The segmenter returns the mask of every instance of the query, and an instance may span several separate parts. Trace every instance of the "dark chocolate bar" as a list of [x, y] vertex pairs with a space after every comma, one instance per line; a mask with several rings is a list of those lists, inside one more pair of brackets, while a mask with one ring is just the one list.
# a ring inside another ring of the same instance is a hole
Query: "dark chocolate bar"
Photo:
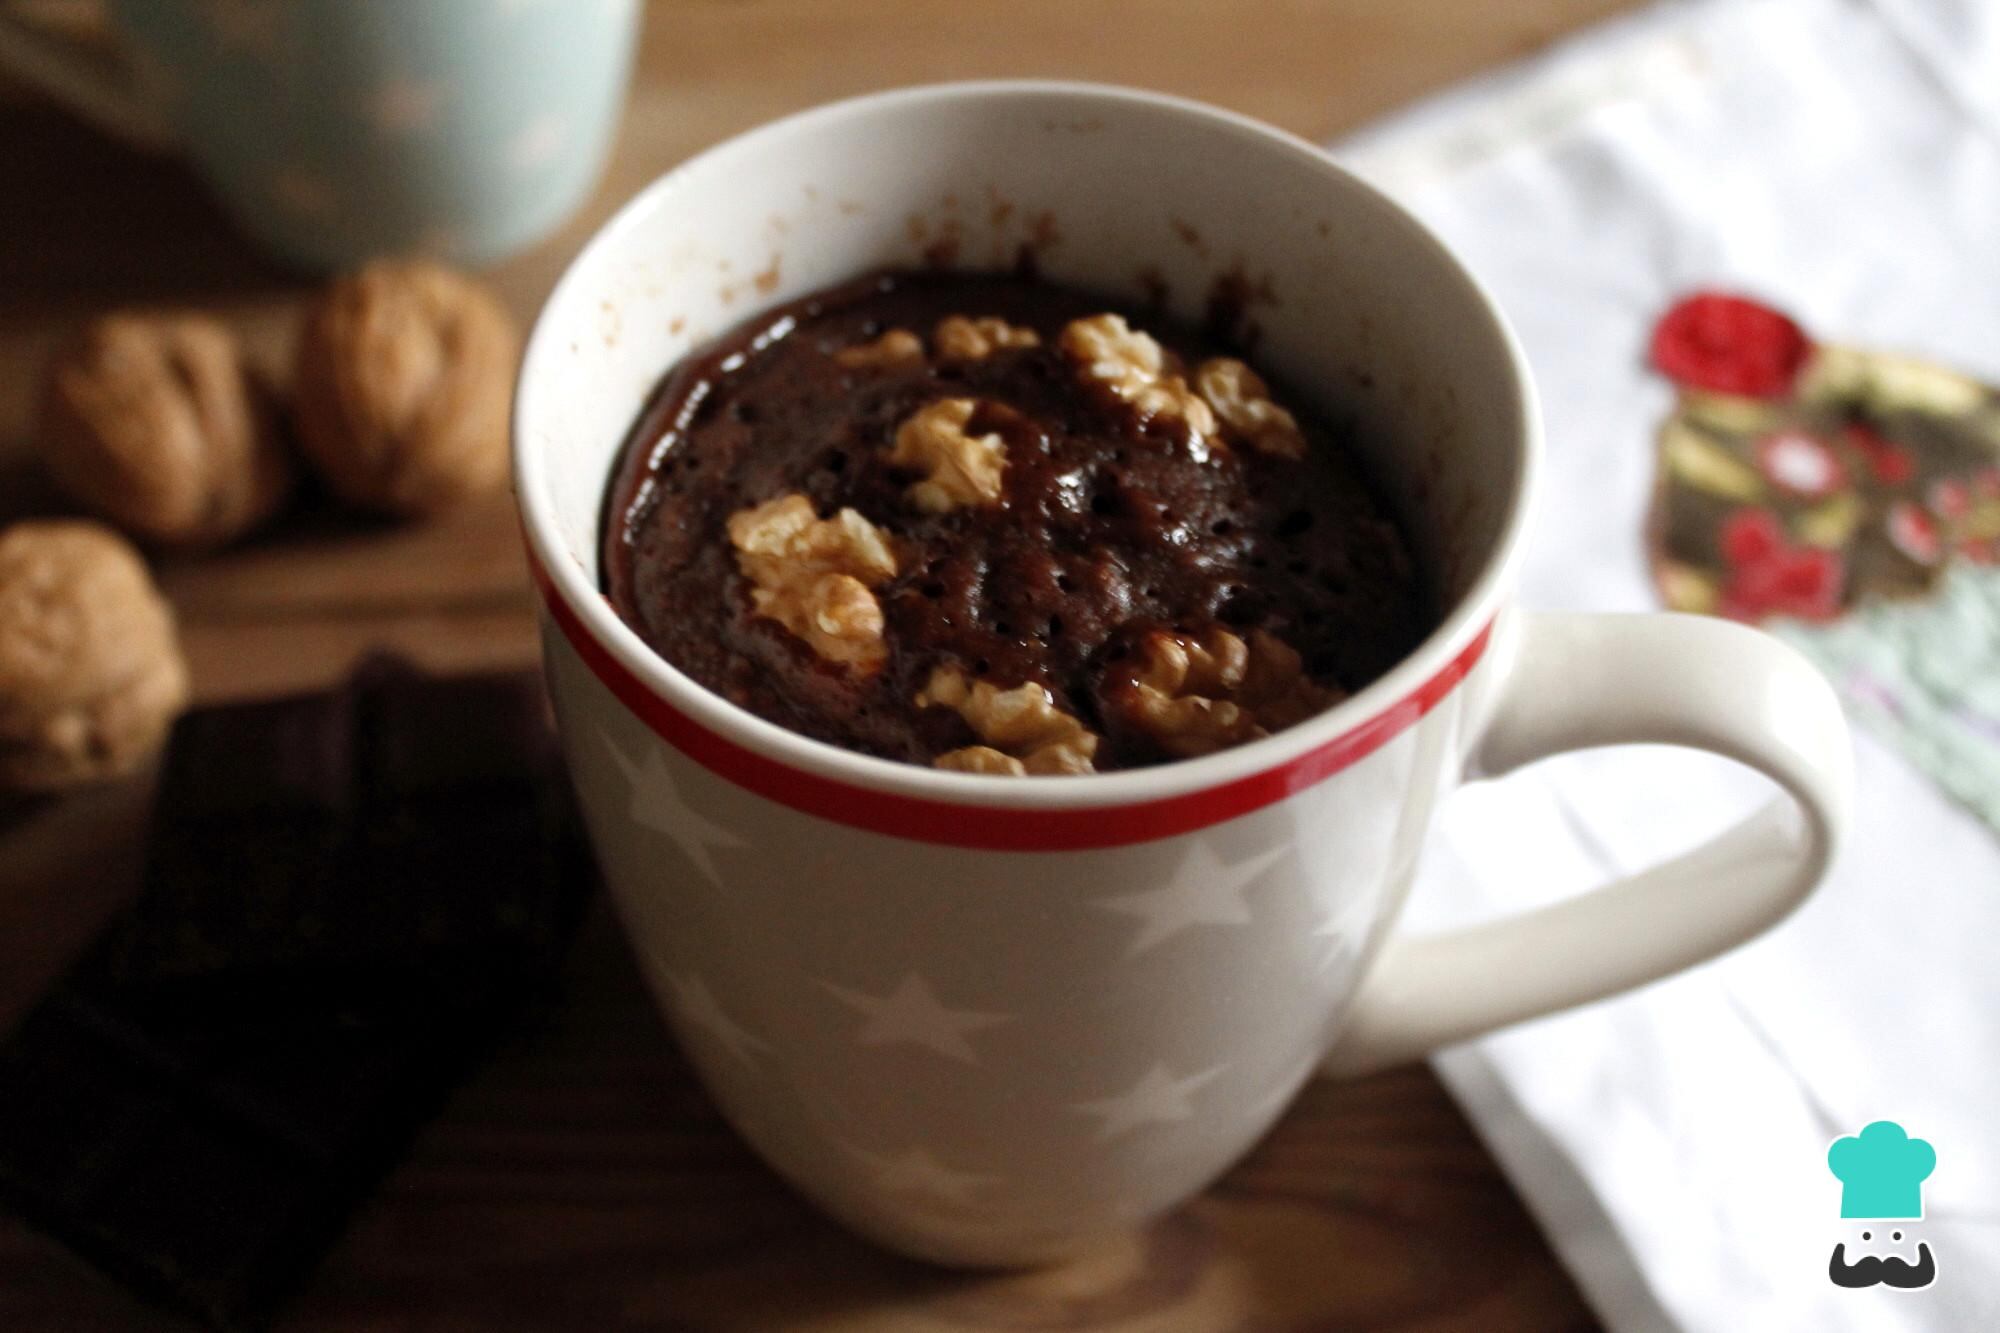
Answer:
[[358, 967], [433, 971], [462, 955], [484, 971], [491, 952], [544, 934], [561, 898], [525, 898], [522, 886], [552, 880], [527, 874], [565, 846], [559, 832], [570, 821], [563, 784], [527, 780], [559, 766], [538, 678], [524, 675], [435, 680], [379, 657], [363, 665], [340, 692], [193, 713], [175, 730], [152, 823], [147, 888], [133, 917], [106, 941], [104, 964], [119, 981], [191, 979], [226, 971], [236, 983], [248, 972], [351, 971]]
[[428, 679], [395, 662], [373, 661], [335, 693], [191, 713], [176, 729], [161, 776], [142, 896], [0, 1048], [0, 1199], [141, 1293], [226, 1329], [259, 1327], [306, 1278], [359, 1199], [373, 1188], [446, 1094], [550, 986], [594, 881], [534, 676]]

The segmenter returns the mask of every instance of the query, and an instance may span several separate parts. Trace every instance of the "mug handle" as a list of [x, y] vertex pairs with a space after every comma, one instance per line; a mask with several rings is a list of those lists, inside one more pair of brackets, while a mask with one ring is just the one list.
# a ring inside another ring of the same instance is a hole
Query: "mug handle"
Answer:
[[1615, 744], [1664, 743], [1710, 751], [1750, 766], [1776, 781], [1788, 794], [1716, 838], [1673, 860], [1566, 901], [1464, 929], [1416, 938], [1392, 937], [1361, 985], [1346, 1024], [1321, 1072], [1347, 1077], [1413, 1060], [1437, 1048], [1516, 1022], [1612, 995], [1704, 961], [1755, 936], [1788, 914], [1821, 878], [1841, 839], [1851, 802], [1852, 748], [1840, 705], [1830, 685], [1799, 653], [1770, 636], [1728, 621], [1693, 614], [1523, 614], [1514, 658], [1467, 770], [1470, 777], [1495, 776], [1554, 753]]
[[109, 68], [100, 56], [93, 56], [86, 38], [40, 27], [17, 15], [0, 12], [0, 69], [62, 104], [101, 131], [139, 148], [162, 152], [175, 146], [176, 137], [144, 95], [127, 61], [123, 72]]

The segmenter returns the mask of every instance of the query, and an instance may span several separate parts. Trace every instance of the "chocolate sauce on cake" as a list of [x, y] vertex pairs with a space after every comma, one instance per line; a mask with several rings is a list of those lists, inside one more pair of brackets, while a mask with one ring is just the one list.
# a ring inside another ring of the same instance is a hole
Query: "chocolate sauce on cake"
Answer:
[[721, 696], [787, 728], [867, 754], [978, 772], [1079, 772], [1137, 766], [1211, 751], [1290, 725], [1370, 682], [1411, 651], [1437, 620], [1434, 600], [1405, 535], [1358, 465], [1345, 434], [1214, 346], [1152, 314], [1114, 317], [1103, 298], [1017, 275], [889, 271], [758, 316], [672, 369], [636, 425], [609, 493], [604, 539], [606, 589], [616, 609], [667, 661]]

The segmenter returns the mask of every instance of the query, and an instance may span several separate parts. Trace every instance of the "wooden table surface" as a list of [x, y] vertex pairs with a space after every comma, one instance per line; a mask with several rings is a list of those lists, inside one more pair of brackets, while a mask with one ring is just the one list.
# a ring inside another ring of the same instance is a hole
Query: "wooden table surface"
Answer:
[[[1058, 1271], [1006, 1276], [951, 1274], [886, 1257], [825, 1223], [763, 1170], [710, 1110], [653, 1014], [617, 934], [600, 910], [572, 956], [570, 993], [552, 1023], [510, 1047], [456, 1096], [334, 1251], [286, 1324], [300, 1329], [618, 1328], [880, 1330], [1575, 1329], [1595, 1324], [1522, 1206], [1435, 1079], [1422, 1068], [1307, 1091], [1280, 1127], [1213, 1191], [1152, 1231]], [[870, 88], [956, 77], [1040, 74], [1125, 82], [1202, 97], [1320, 140], [1628, 5], [1630, 0], [1017, 0], [987, 5], [899, 0], [661, 0], [651, 6], [633, 96], [607, 177], [570, 227], [492, 275], [525, 321], [590, 228], [643, 182], [708, 143], [792, 109]], [[234, 235], [182, 165], [114, 147], [18, 90], [0, 86], [0, 519], [57, 507], [25, 461], [36, 372], [51, 344], [85, 316], [113, 303], [199, 304], [239, 322], [259, 356], [282, 365], [303, 282], [259, 257]], [[535, 657], [530, 602], [509, 503], [499, 497], [431, 526], [403, 528], [312, 516], [218, 558], [164, 562], [158, 573], [177, 606], [199, 698], [211, 701], [297, 690], [336, 679], [364, 648], [388, 644], [440, 669], [525, 665]], [[144, 782], [74, 798], [0, 831], [0, 1024], [23, 1010], [128, 890]], [[0, 1329], [123, 1329], [163, 1322], [53, 1245], [0, 1217]]]

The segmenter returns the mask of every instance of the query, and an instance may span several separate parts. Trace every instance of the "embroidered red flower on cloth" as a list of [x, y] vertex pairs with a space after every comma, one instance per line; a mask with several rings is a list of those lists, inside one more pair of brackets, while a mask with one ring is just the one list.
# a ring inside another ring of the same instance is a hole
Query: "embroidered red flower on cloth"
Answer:
[[1829, 620], [1840, 612], [1845, 563], [1837, 551], [1790, 543], [1775, 513], [1765, 508], [1745, 508], [1734, 511], [1723, 523], [1717, 535], [1719, 549], [1727, 568], [1717, 610], [1731, 618], [1753, 623], [1775, 615], [1807, 620]]
[[1911, 559], [1930, 566], [1939, 563], [1947, 549], [1978, 565], [2000, 563], [2000, 469], [1984, 468], [1968, 477], [1943, 477], [1932, 482], [1927, 491], [1927, 508], [1909, 500], [1899, 501], [1889, 509], [1886, 524], [1891, 543]]
[[1765, 478], [1785, 491], [1811, 499], [1823, 498], [1843, 488], [1848, 480], [1846, 467], [1822, 441], [1812, 435], [1796, 430], [1784, 430], [1761, 437], [1754, 446], [1759, 468]]
[[1747, 620], [1830, 621], [1864, 603], [1920, 601], [1935, 594], [1950, 567], [2000, 563], [2000, 388], [1909, 356], [1815, 342], [1784, 312], [1740, 296], [1704, 289], [1679, 300], [1660, 318], [1651, 335], [1650, 360], [1680, 388], [1671, 414], [1656, 436], [1657, 483], [1647, 528], [1649, 553], [1661, 596], [1672, 607]]
[[1941, 538], [1936, 520], [1929, 511], [1909, 500], [1900, 500], [1890, 507], [1886, 521], [1886, 529], [1892, 544], [1910, 559], [1927, 566], [1936, 564], [1943, 554]]
[[1886, 486], [1906, 485], [1916, 474], [1916, 462], [1909, 450], [1893, 442], [1872, 427], [1862, 423], [1851, 423], [1846, 430], [1846, 439], [1863, 457], [1876, 480]]
[[1654, 329], [1650, 350], [1652, 364], [1681, 387], [1762, 399], [1786, 396], [1811, 352], [1811, 342], [1797, 323], [1779, 311], [1747, 299], [1720, 293], [1701, 293], [1685, 298], [1670, 309]]
[[1929, 504], [1934, 511], [1948, 520], [1957, 520], [1966, 517], [1971, 511], [1973, 498], [1971, 488], [1962, 478], [1947, 477], [1934, 481], [1929, 490]]

